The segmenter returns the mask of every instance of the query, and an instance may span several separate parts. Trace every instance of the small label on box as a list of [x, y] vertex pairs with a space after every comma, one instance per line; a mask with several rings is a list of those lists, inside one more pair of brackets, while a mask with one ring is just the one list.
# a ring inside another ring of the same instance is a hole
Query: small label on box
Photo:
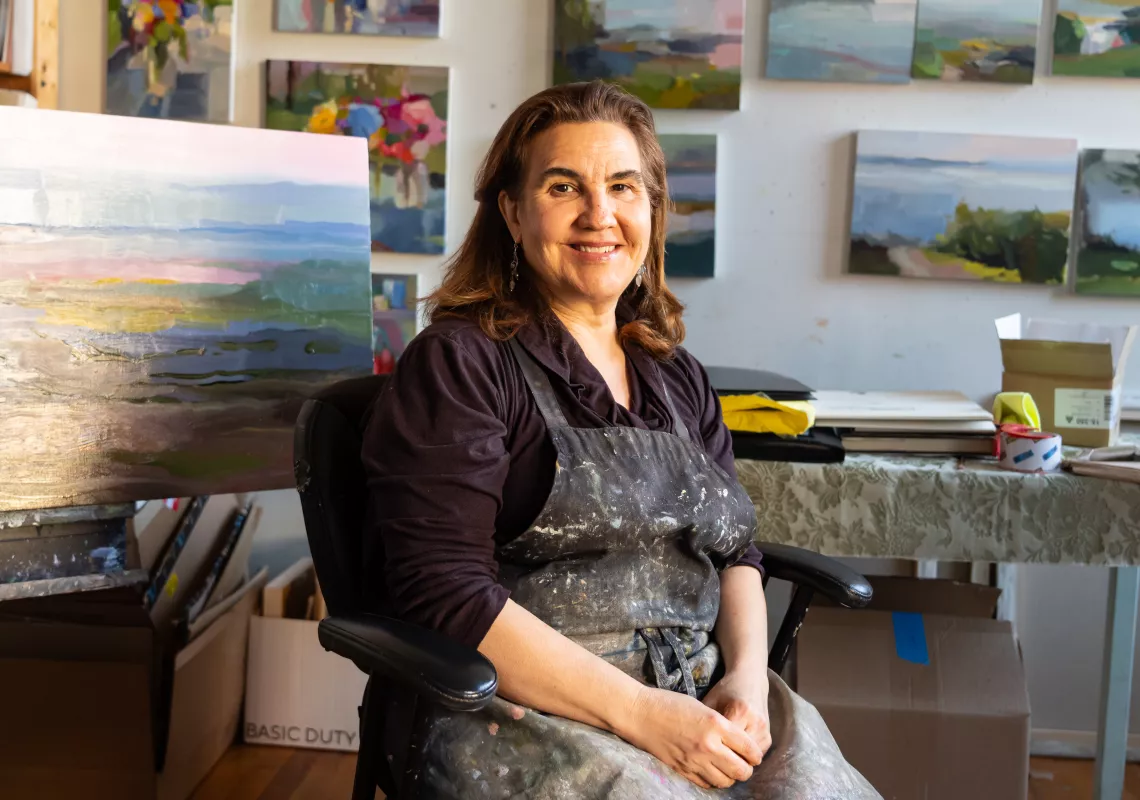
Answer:
[[1105, 390], [1056, 389], [1054, 403], [1054, 426], [1058, 428], [1109, 429], [1113, 427], [1116, 404], [1113, 392]]

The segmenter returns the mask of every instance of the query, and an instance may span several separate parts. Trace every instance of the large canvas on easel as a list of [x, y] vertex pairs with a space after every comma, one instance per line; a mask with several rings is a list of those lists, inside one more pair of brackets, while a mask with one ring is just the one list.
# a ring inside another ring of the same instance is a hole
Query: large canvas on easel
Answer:
[[[292, 425], [305, 398], [334, 381], [372, 372], [367, 149], [364, 140], [109, 116], [0, 108], [0, 410], [0, 511], [291, 487]], [[139, 158], [162, 142], [162, 157]]]

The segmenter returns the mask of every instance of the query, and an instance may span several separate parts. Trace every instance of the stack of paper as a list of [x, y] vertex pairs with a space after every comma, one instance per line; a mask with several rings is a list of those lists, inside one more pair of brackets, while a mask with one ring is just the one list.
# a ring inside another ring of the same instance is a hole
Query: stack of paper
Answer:
[[990, 412], [958, 392], [871, 392], [817, 391], [815, 397], [816, 425], [841, 429], [844, 447], [850, 452], [874, 452], [942, 455], [966, 455], [989, 456], [994, 454], [996, 429]]
[[1065, 460], [1064, 467], [1076, 474], [1091, 477], [1135, 483], [1140, 483], [1140, 447], [1132, 444], [1082, 451], [1077, 457]]

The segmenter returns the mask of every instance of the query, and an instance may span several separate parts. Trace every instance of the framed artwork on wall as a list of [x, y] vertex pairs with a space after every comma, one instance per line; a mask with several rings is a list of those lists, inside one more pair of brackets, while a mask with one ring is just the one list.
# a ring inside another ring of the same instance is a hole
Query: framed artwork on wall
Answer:
[[740, 103], [744, 0], [555, 0], [554, 83], [558, 84], [599, 79], [614, 81], [655, 108], [738, 110]]
[[1077, 165], [1076, 140], [915, 132], [862, 131], [858, 134], [848, 271], [855, 274], [1060, 285], [1065, 283]]
[[1028, 84], [1033, 82], [1042, 0], [919, 0], [913, 76], [920, 79]]
[[661, 134], [658, 138], [666, 157], [667, 180], [673, 207], [669, 215], [666, 245], [665, 272], [668, 277], [713, 277], [715, 271], [717, 138], [715, 134]]
[[1123, 77], [1140, 78], [1140, 4], [1113, 0], [1059, 0], [1053, 33], [1054, 53], [1051, 74], [1058, 76], [1093, 77]]
[[373, 340], [373, 374], [389, 374], [394, 370], [396, 362], [410, 341], [415, 337], [418, 327], [417, 303], [418, 293], [418, 277], [413, 274], [388, 274], [372, 273]]
[[371, 194], [371, 232], [374, 251], [437, 254], [444, 252], [446, 194], [448, 82], [448, 68], [294, 61], [268, 61], [265, 127], [311, 133], [364, 138], [368, 144]]
[[1111, 150], [1093, 149], [1082, 152], [1078, 207], [1080, 226], [1077, 236], [1076, 289], [1077, 293], [1140, 297], [1140, 150]]
[[333, 33], [417, 37], [438, 37], [440, 33], [440, 0], [275, 0], [275, 29], [284, 32]]
[[104, 112], [111, 114], [227, 124], [230, 120], [230, 89], [232, 70], [232, 32], [234, 20], [234, 0], [203, 0], [194, 3], [169, 0], [108, 0], [108, 42]]

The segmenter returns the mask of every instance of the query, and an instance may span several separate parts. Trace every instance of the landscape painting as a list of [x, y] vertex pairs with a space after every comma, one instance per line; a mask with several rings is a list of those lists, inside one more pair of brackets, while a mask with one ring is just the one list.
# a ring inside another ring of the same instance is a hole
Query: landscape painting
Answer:
[[776, 79], [838, 82], [905, 83], [910, 81], [914, 47], [918, 0], [771, 0], [768, 56], [766, 77]]
[[1082, 153], [1079, 199], [1080, 229], [1076, 262], [1076, 289], [1078, 293], [1124, 296], [1140, 296], [1140, 150], [1087, 150]]
[[1061, 285], [1066, 278], [1071, 217], [1076, 184], [1077, 144], [1072, 140], [908, 132], [863, 131], [858, 136], [851, 232], [849, 271], [856, 274]]
[[1020, 84], [1032, 84], [1035, 66], [1037, 34], [1040, 24], [1042, 0], [919, 0], [913, 74], [914, 78]]
[[673, 208], [669, 212], [666, 245], [665, 272], [668, 277], [713, 277], [715, 269], [715, 231], [717, 139], [716, 134], [661, 134], [658, 138], [666, 158], [667, 180]]
[[288, 61], [267, 62], [266, 128], [363, 138], [368, 145], [371, 199], [371, 235], [374, 251], [439, 255], [445, 248], [446, 167], [448, 68]]
[[[363, 142], [253, 129], [0, 107], [0, 403], [6, 423], [0, 431], [0, 511], [291, 488], [293, 425], [303, 400], [330, 383], [371, 373], [367, 157]], [[210, 153], [209, 158], [139, 157], [154, 152], [157, 141], [164, 153]]]
[[397, 360], [417, 331], [417, 276], [410, 275], [372, 274], [373, 339], [373, 374], [388, 374], [393, 371]]
[[228, 124], [230, 118], [230, 92], [232, 52], [233, 0], [201, 0], [194, 2], [179, 0], [107, 0], [108, 10], [105, 112], [118, 115]]
[[286, 32], [338, 33], [418, 37], [438, 37], [440, 28], [440, 0], [276, 0], [276, 30]]
[[554, 84], [601, 79], [616, 82], [654, 108], [737, 110], [740, 102], [744, 0], [555, 0], [555, 35]]
[[1060, 0], [1054, 30], [1054, 51], [1052, 74], [1061, 76], [1140, 78], [1140, 0]]

